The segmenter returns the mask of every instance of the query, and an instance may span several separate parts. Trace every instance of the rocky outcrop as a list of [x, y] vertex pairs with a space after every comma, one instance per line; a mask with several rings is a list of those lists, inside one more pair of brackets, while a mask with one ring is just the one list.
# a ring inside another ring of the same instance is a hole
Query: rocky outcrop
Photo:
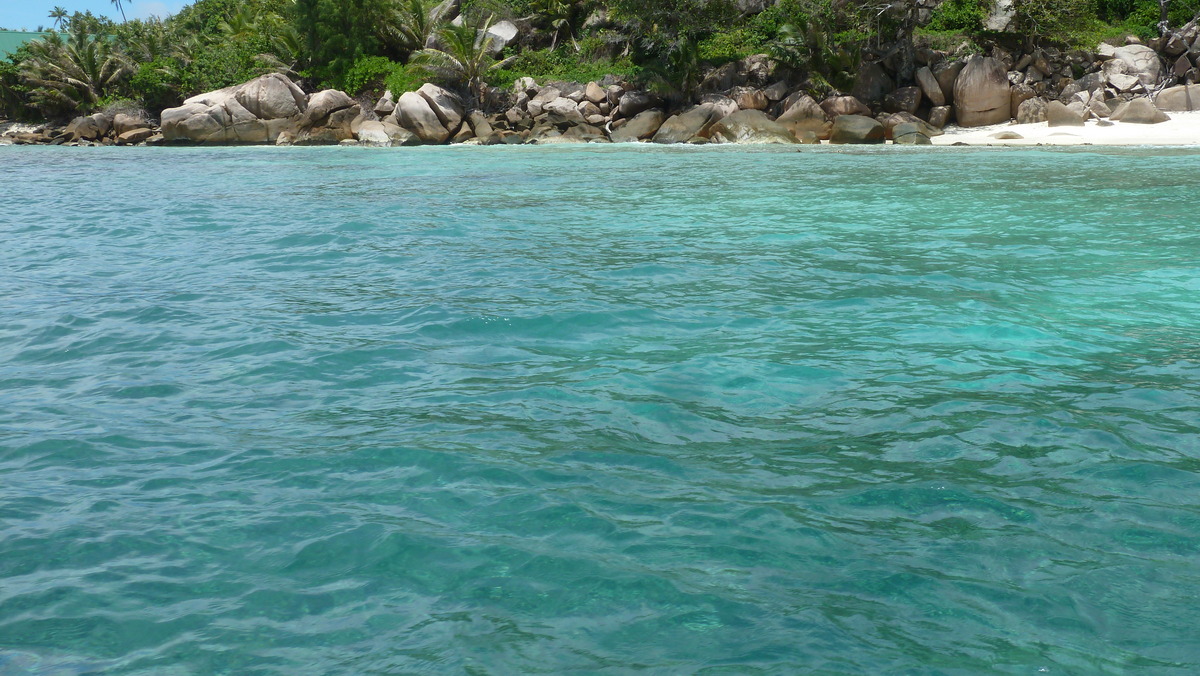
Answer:
[[1159, 110], [1166, 111], [1180, 112], [1200, 110], [1200, 84], [1173, 86], [1160, 92], [1154, 99], [1154, 104]]
[[119, 134], [116, 139], [116, 144], [124, 146], [129, 145], [136, 145], [146, 141], [156, 134], [150, 127], [140, 127], [142, 128], [131, 129]]
[[150, 129], [154, 126], [140, 115], [133, 115], [126, 113], [118, 113], [113, 117], [112, 124], [113, 134], [119, 137], [128, 132], [141, 129]]
[[1085, 126], [1085, 118], [1078, 112], [1058, 101], [1050, 101], [1045, 108], [1044, 113], [1048, 126], [1052, 127], [1075, 126]]
[[455, 94], [443, 88], [427, 82], [417, 90], [417, 94], [424, 98], [442, 126], [451, 136], [459, 132], [465, 113], [464, 106], [460, 98]]
[[713, 126], [713, 134], [722, 137], [726, 142], [745, 144], [796, 144], [798, 140], [787, 127], [771, 120], [764, 112], [756, 110], [741, 110], [725, 117]]
[[867, 63], [860, 67], [853, 87], [850, 92], [852, 96], [863, 102], [879, 104], [895, 87], [895, 83], [879, 63]]
[[810, 97], [805, 94], [788, 100], [792, 103], [776, 121], [786, 127], [799, 139], [807, 132], [811, 132], [819, 138], [827, 138], [831, 128], [825, 110]]
[[189, 98], [180, 107], [164, 110], [161, 117], [162, 133], [166, 141], [186, 141], [211, 144], [240, 143], [274, 143], [280, 134], [294, 125], [307, 108], [308, 99], [300, 89], [285, 76], [278, 74], [268, 74], [243, 84]]
[[311, 96], [306, 110], [297, 124], [291, 129], [292, 145], [333, 145], [353, 139], [355, 135], [354, 121], [362, 114], [361, 107], [343, 92], [336, 90], [324, 90]]
[[906, 122], [896, 126], [894, 130], [894, 143], [900, 145], [933, 145], [930, 137], [919, 123]]
[[1110, 119], [1124, 123], [1145, 124], [1155, 124], [1167, 121], [1171, 118], [1157, 108], [1148, 98], [1138, 98], [1120, 105], [1111, 114]]
[[855, 97], [851, 96], [833, 96], [821, 101], [820, 106], [830, 118], [835, 118], [840, 115], [871, 115], [871, 109], [865, 104]]
[[665, 116], [661, 110], [655, 109], [641, 112], [636, 115], [619, 128], [613, 130], [610, 135], [612, 142], [635, 142], [650, 139], [656, 134], [664, 122]]
[[915, 74], [915, 78], [924, 96], [930, 101], [933, 106], [941, 106], [946, 104], [946, 98], [938, 81], [929, 67], [925, 66], [917, 70]]
[[954, 106], [956, 119], [959, 125], [965, 127], [982, 126], [1007, 122], [1011, 119], [1011, 103], [1010, 84], [1004, 64], [995, 58], [975, 56], [970, 58], [954, 82]]
[[442, 144], [449, 140], [451, 133], [441, 122], [426, 98], [415, 92], [407, 92], [398, 99], [395, 110], [389, 118], [399, 126], [411, 131], [425, 143], [432, 144]]
[[69, 123], [65, 131], [69, 141], [87, 140], [92, 141], [99, 140], [106, 136], [113, 127], [113, 118], [102, 113], [97, 113], [92, 115], [77, 117]]
[[1020, 104], [1017, 113], [1017, 122], [1020, 124], [1031, 124], [1043, 122], [1047, 121], [1047, 111], [1048, 101], [1039, 97], [1026, 100]]
[[662, 144], [685, 143], [694, 138], [699, 137], [706, 138], [710, 136], [713, 126], [725, 116], [711, 103], [702, 103], [681, 114], [675, 115], [664, 121], [653, 137], [653, 142]]
[[917, 113], [923, 98], [922, 90], [918, 87], [914, 86], [898, 88], [886, 96], [884, 100], [883, 108], [886, 112], [893, 113], [905, 112], [911, 114]]
[[1133, 44], [1118, 48], [1113, 52], [1114, 62], [1123, 64], [1126, 73], [1135, 76], [1143, 85], [1152, 86], [1158, 83], [1162, 75], [1162, 64], [1155, 50], [1145, 45]]
[[885, 129], [882, 123], [872, 118], [859, 115], [841, 115], [834, 120], [829, 143], [836, 144], [881, 144], [886, 142]]

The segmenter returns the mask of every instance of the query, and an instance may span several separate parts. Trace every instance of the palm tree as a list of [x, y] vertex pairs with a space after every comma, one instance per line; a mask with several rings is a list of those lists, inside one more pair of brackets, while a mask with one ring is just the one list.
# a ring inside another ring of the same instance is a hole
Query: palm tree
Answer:
[[94, 107], [130, 71], [130, 64], [113, 46], [109, 39], [92, 35], [77, 27], [72, 27], [66, 40], [56, 33], [27, 44], [31, 56], [22, 64], [21, 76], [32, 88], [32, 97], [37, 105], [44, 110], [70, 110], [85, 111]]
[[259, 18], [250, 6], [243, 6], [234, 11], [224, 20], [219, 23], [218, 29], [231, 39], [239, 40], [251, 37], [259, 33]]
[[138, 63], [147, 63], [172, 55], [176, 37], [162, 20], [156, 17], [145, 20], [135, 20], [129, 24], [118, 40], [122, 53], [132, 61]]
[[515, 56], [497, 62], [491, 47], [495, 38], [488, 32], [495, 18], [490, 15], [480, 24], [476, 26], [465, 20], [461, 26], [447, 25], [437, 32], [437, 46], [420, 50], [412, 61], [436, 77], [466, 86], [476, 105], [483, 100], [486, 86], [483, 78], [491, 71], [505, 67], [515, 60]]
[[271, 52], [257, 55], [257, 59], [270, 69], [276, 72], [290, 76], [298, 76], [297, 68], [303, 56], [304, 48], [304, 39], [293, 24], [286, 24], [270, 39]]
[[122, 5], [123, 0], [111, 0], [111, 3], [118, 8], [121, 13], [123, 21], [127, 21], [125, 14], [123, 10], [123, 3]]
[[445, 4], [435, 0], [399, 0], [391, 11], [389, 19], [381, 27], [381, 36], [384, 42], [394, 46], [399, 52], [412, 53], [429, 46], [429, 41], [445, 18], [446, 9]]
[[533, 7], [535, 12], [548, 22], [553, 31], [550, 51], [554, 51], [564, 29], [574, 44], [574, 36], [571, 26], [571, 22], [573, 11], [572, 3], [565, 0], [536, 0]]
[[62, 23], [65, 21], [68, 15], [67, 11], [62, 6], [55, 6], [49, 14], [49, 18], [53, 19], [55, 29], [60, 28]]

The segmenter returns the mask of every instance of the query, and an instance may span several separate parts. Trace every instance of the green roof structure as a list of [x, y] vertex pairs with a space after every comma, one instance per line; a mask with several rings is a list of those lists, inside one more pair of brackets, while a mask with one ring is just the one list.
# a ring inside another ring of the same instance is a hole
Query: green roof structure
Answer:
[[0, 58], [6, 58], [27, 42], [47, 36], [51, 34], [50, 32], [16, 31], [0, 30]]

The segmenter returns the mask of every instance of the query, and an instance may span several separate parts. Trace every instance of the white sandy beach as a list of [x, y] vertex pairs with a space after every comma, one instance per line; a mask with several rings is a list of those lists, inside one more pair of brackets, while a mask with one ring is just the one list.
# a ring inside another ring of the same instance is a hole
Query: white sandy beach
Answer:
[[[1102, 126], [1092, 120], [1082, 127], [1049, 127], [1046, 123], [1026, 124], [1004, 124], [973, 128], [963, 128], [952, 125], [945, 129], [945, 134], [932, 139], [933, 144], [941, 146], [963, 143], [970, 145], [1015, 146], [1046, 145], [1099, 145], [1122, 146], [1147, 145], [1200, 145], [1200, 111], [1167, 113], [1171, 120], [1157, 124], [1141, 124], [1114, 122], [1109, 126]], [[1017, 139], [998, 139], [994, 136], [1001, 132], [1014, 132], [1023, 138]]]

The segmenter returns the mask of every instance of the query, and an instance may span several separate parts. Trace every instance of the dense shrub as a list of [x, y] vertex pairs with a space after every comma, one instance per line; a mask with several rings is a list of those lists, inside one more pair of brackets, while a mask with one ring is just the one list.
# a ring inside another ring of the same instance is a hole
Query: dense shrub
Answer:
[[384, 84], [386, 89], [392, 92], [397, 98], [403, 93], [416, 90], [429, 79], [429, 75], [423, 68], [394, 63], [390, 72], [386, 77]]
[[970, 34], [982, 30], [984, 21], [987, 17], [990, 4], [987, 0], [947, 0], [933, 11], [931, 20], [927, 27], [930, 31], [952, 31]]
[[636, 81], [640, 71], [629, 58], [607, 59], [593, 59], [581, 52], [574, 52], [567, 49], [558, 49], [553, 51], [547, 50], [526, 51], [518, 55], [514, 62], [506, 68], [494, 71], [488, 78], [488, 82], [494, 86], [509, 87], [520, 77], [528, 76], [540, 81], [555, 80], [574, 82], [585, 82], [598, 80], [609, 74], [615, 75]]
[[350, 68], [342, 80], [342, 89], [353, 97], [365, 92], [377, 93], [382, 87], [384, 82], [398, 64], [386, 57], [378, 56], [368, 56], [359, 58]]
[[160, 110], [178, 105], [182, 98], [176, 88], [177, 81], [173, 74], [178, 64], [172, 59], [165, 58], [140, 64], [137, 71], [131, 76], [128, 86], [130, 95], [142, 103], [144, 107], [150, 110]]

